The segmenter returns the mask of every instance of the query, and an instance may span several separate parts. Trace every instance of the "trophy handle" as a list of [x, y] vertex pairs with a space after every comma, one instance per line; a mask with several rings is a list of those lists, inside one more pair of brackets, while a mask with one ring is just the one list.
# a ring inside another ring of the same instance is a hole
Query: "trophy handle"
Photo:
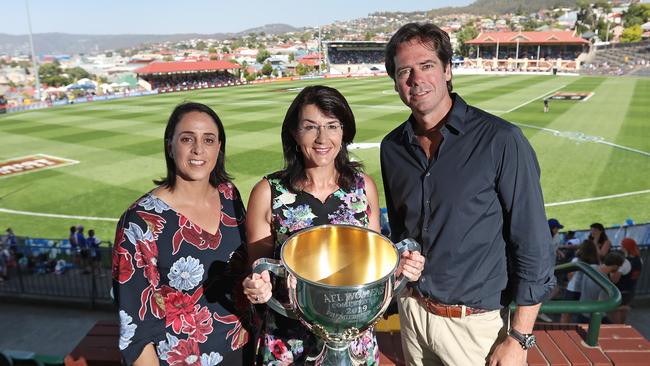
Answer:
[[[286, 271], [280, 260], [276, 260], [267, 258], [260, 258], [253, 263], [253, 272], [260, 274], [265, 270], [271, 272], [277, 276], [280, 277], [286, 278]], [[294, 314], [292, 309], [287, 307], [283, 304], [273, 297], [271, 297], [266, 304], [279, 314], [289, 318], [295, 319], [297, 318]]]
[[[409, 251], [421, 251], [421, 245], [413, 239], [407, 238], [395, 244], [395, 246], [398, 251], [398, 257], [401, 258], [401, 254], [408, 250]], [[404, 275], [400, 274], [396, 280], [396, 286], [394, 290], [394, 294], [399, 294], [404, 288], [408, 282]]]

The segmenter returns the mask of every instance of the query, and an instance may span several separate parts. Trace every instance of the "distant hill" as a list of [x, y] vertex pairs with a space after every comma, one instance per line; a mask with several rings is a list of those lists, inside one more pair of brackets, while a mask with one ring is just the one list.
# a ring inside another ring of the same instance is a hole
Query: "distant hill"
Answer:
[[[551, 9], [561, 7], [575, 7], [578, 0], [477, 0], [469, 5], [461, 7], [448, 7], [433, 9], [427, 12], [428, 17], [440, 16], [454, 14], [466, 13], [478, 15], [494, 15], [520, 12], [527, 14], [538, 11], [541, 9]], [[394, 12], [378, 12], [374, 14], [394, 14]]]
[[[300, 31], [304, 28], [298, 28], [285, 24], [271, 24], [249, 29], [236, 33], [225, 33], [203, 34], [191, 33], [164, 35], [142, 34], [104, 35], [92, 35], [57, 33], [46, 33], [34, 34], [34, 44], [36, 51], [39, 55], [52, 54], [71, 54], [100, 52], [106, 50], [113, 50], [123, 48], [130, 48], [145, 44], [182, 41], [192, 39], [216, 39], [221, 40], [253, 33], [280, 34]], [[12, 35], [0, 33], [0, 54], [7, 54], [14, 55], [30, 53], [28, 35]]]

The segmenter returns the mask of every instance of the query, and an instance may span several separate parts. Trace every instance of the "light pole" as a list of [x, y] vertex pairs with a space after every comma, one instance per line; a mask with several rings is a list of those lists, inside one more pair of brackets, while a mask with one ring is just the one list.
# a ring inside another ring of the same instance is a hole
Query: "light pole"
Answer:
[[32, 60], [35, 77], [35, 86], [36, 92], [35, 90], [36, 99], [40, 100], [40, 86], [39, 69], [37, 59], [35, 52], [32, 33], [31, 20], [29, 8], [28, 0], [25, 0], [25, 4], [26, 8], [28, 24], [29, 34], [29, 38], [31, 49]]

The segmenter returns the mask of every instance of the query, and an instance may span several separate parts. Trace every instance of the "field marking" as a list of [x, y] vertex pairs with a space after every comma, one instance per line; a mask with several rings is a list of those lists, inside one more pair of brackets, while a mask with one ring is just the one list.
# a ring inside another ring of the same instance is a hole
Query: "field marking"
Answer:
[[61, 168], [81, 163], [80, 161], [72, 159], [64, 158], [42, 153], [35, 153], [35, 154], [14, 158], [6, 159], [0, 162], [5, 162], [15, 160], [25, 159], [30, 157], [39, 156], [46, 158], [55, 159], [55, 160], [64, 161], [63, 163], [56, 165], [49, 166], [36, 169], [25, 170], [21, 172], [4, 175], [0, 176], [0, 179], [4, 179], [34, 172], [39, 172], [45, 170]]
[[514, 124], [525, 127], [539, 130], [551, 133], [555, 136], [560, 137], [569, 138], [581, 142], [589, 142], [598, 143], [610, 146], [616, 148], [640, 154], [646, 156], [650, 157], [650, 152], [648, 152], [625, 146], [614, 143], [604, 140], [604, 138], [597, 136], [591, 136], [578, 132], [563, 131], [521, 123], [517, 122], [513, 122]]
[[588, 202], [617, 198], [635, 195], [645, 194], [650, 193], [650, 189], [646, 190], [632, 192], [629, 192], [611, 195], [596, 197], [581, 199], [566, 201], [561, 202], [549, 203], [544, 205], [545, 207], [549, 207], [565, 205]]
[[517, 106], [506, 111], [505, 114], [509, 113], [524, 106], [533, 102], [541, 98], [543, 98], [567, 86], [568, 85], [564, 84], [559, 87], [552, 90], [544, 94], [529, 100]]
[[92, 217], [84, 216], [67, 215], [57, 214], [41, 213], [28, 211], [21, 211], [3, 208], [0, 208], [0, 212], [3, 213], [28, 216], [47, 217], [53, 218], [72, 219], [84, 220], [103, 221], [117, 222], [119, 220], [115, 218]]

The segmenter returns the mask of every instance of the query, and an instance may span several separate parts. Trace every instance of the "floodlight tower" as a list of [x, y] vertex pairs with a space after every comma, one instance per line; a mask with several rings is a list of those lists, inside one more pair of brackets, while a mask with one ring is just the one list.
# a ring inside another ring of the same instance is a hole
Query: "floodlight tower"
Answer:
[[28, 0], [25, 0], [25, 4], [26, 8], [28, 24], [29, 33], [29, 37], [33, 66], [35, 77], [35, 81], [36, 97], [40, 102], [40, 86], [39, 69], [33, 41], [31, 22], [31, 18], [29, 8], [29, 4]]

